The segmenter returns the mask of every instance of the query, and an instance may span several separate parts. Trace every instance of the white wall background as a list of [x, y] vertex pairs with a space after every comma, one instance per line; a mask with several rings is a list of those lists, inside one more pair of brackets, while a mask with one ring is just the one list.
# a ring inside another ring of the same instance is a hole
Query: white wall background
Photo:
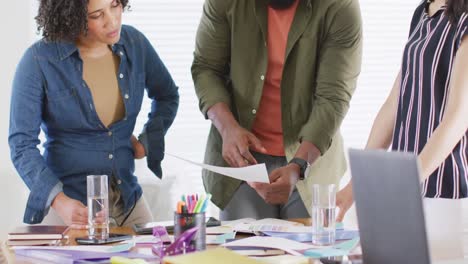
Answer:
[[[181, 99], [178, 116], [166, 139], [166, 151], [197, 161], [202, 161], [209, 122], [205, 121], [199, 112], [190, 73], [190, 68], [196, 28], [200, 17], [203, 0], [131, 0], [132, 10], [124, 15], [124, 22], [140, 29], [151, 41], [166, 64], [180, 88]], [[364, 23], [364, 54], [363, 69], [350, 111], [341, 129], [348, 147], [364, 147], [373, 119], [388, 93], [399, 68], [401, 54], [408, 32], [411, 15], [420, 0], [361, 0], [361, 4]], [[1, 9], [0, 26], [2, 37], [0, 52], [1, 61], [0, 66], [0, 184], [0, 239], [4, 239], [7, 230], [21, 223], [28, 191], [11, 164], [7, 142], [8, 130], [9, 104], [11, 89], [11, 82], [16, 64], [24, 51], [36, 38], [33, 18], [37, 10], [37, 0], [23, 0], [21, 1], [6, 1]], [[203, 192], [199, 169], [167, 157], [163, 165], [165, 176], [162, 181], [153, 176], [147, 168], [145, 159], [137, 162], [137, 173], [143, 185], [158, 220], [171, 219], [170, 211], [182, 193]], [[142, 113], [136, 135], [141, 129], [145, 114]], [[210, 212], [215, 215], [217, 209], [212, 205]]]

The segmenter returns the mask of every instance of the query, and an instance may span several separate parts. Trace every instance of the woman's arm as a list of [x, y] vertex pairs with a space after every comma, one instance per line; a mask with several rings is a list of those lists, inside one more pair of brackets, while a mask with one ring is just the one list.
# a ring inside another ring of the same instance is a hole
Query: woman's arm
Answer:
[[37, 56], [33, 47], [28, 49], [18, 65], [14, 79], [13, 84], [10, 108], [10, 121], [9, 136], [8, 140], [10, 148], [12, 161], [19, 174], [30, 190], [30, 193], [23, 221], [30, 224], [40, 223], [47, 213], [48, 209], [52, 206], [67, 225], [76, 224], [86, 224], [87, 220], [87, 210], [85, 206], [79, 202], [68, 197], [62, 192], [62, 184], [57, 176], [47, 165], [37, 146], [41, 142], [38, 138], [40, 131], [40, 126], [43, 120], [43, 102], [45, 99], [44, 88], [45, 82], [37, 61]]
[[464, 38], [458, 51], [455, 60], [451, 80], [451, 85], [449, 90], [447, 106], [441, 122], [429, 139], [421, 152], [420, 151], [419, 157], [421, 172], [420, 174], [421, 180], [426, 180], [441, 164], [453, 150], [462, 137], [466, 134], [468, 127], [468, 75], [466, 74], [468, 70], [468, 39]]
[[179, 104], [179, 97], [178, 88], [173, 80], [171, 75], [154, 48], [149, 41], [143, 34], [138, 32], [140, 38], [142, 43], [145, 77], [145, 85], [148, 96], [152, 101], [151, 106], [151, 110], [148, 116], [148, 120], [145, 125], [143, 132], [139, 137], [140, 142], [143, 144], [145, 152], [147, 156], [147, 164], [149, 169], [160, 178], [162, 178], [161, 162], [164, 157], [164, 137], [169, 128], [172, 124], [175, 118]]
[[[393, 87], [389, 95], [379, 111], [375, 119], [366, 145], [366, 149], [388, 149], [391, 143], [393, 134], [398, 104], [398, 100], [401, 80], [401, 72], [400, 72], [394, 82]], [[344, 188], [337, 193], [336, 202], [337, 207], [340, 209], [337, 217], [337, 221], [341, 222], [343, 219], [346, 213], [352, 205], [353, 201], [352, 186], [351, 180]]]

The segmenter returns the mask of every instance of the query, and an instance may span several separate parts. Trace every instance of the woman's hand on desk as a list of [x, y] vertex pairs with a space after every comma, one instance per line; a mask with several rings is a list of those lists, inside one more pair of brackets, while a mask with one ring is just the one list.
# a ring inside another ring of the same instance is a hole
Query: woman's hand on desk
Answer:
[[342, 222], [346, 213], [350, 208], [354, 202], [353, 198], [352, 185], [350, 181], [342, 190], [341, 190], [337, 193], [336, 198], [336, 205], [338, 209], [339, 207], [339, 213], [336, 219], [337, 222]]
[[67, 196], [62, 192], [60, 192], [53, 201], [51, 206], [56, 212], [64, 222], [65, 224], [74, 228], [80, 229], [81, 227], [85, 228], [87, 224], [88, 220], [88, 212], [87, 207], [77, 200], [71, 198]]
[[146, 153], [143, 145], [136, 137], [132, 135], [131, 140], [132, 145], [134, 152], [134, 158], [137, 159], [141, 159], [145, 157], [146, 155]]

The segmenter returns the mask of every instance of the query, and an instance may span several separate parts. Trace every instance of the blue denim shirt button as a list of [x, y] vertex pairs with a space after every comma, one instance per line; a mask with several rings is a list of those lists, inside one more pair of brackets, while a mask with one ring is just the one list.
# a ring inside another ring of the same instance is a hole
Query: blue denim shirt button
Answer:
[[113, 154], [109, 154], [109, 157], [108, 155], [109, 160], [112, 160], [113, 158]]
[[109, 131], [108, 134], [110, 136], [112, 136], [113, 132], [112, 134], [112, 131]]
[[123, 79], [124, 76], [121, 72], [119, 75], [120, 79]]
[[129, 95], [127, 94], [125, 94], [124, 97], [125, 99], [129, 99]]

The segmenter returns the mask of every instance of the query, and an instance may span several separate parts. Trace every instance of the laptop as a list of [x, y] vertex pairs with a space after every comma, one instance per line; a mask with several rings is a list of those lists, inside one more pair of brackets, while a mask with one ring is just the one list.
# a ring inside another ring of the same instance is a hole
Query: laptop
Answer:
[[[352, 176], [353, 190], [359, 226], [363, 256], [363, 263], [368, 264], [411, 264], [431, 264], [428, 246], [422, 200], [420, 188], [418, 166], [416, 156], [410, 153], [390, 152], [379, 150], [363, 150], [349, 149], [349, 156], [350, 167]], [[440, 262], [438, 263], [464, 263], [463, 262]]]

